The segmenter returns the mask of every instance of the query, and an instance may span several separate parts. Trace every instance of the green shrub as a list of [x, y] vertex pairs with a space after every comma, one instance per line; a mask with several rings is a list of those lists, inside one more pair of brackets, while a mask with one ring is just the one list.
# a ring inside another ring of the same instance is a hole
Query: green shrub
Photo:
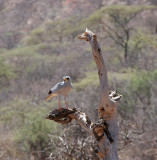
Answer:
[[45, 30], [41, 28], [37, 28], [35, 29], [30, 33], [29, 37], [28, 37], [22, 41], [26, 42], [27, 45], [35, 45], [45, 41]]
[[16, 152], [20, 155], [20, 152], [29, 153], [29, 154], [34, 151], [40, 151], [44, 150], [46, 146], [48, 146], [49, 141], [50, 139], [48, 135], [48, 134], [52, 133], [52, 131], [56, 130], [56, 127], [54, 123], [43, 118], [48, 114], [49, 110], [47, 109], [51, 107], [49, 106], [44, 107], [47, 104], [42, 104], [39, 106], [28, 101], [29, 100], [24, 100], [18, 99], [20, 100], [15, 100], [10, 103], [5, 105], [5, 106], [0, 108], [0, 130], [4, 129], [6, 130], [7, 129], [11, 132], [13, 136], [11, 138], [13, 139]]
[[152, 80], [156, 82], [157, 82], [157, 69], [153, 71], [152, 74]]
[[2, 58], [0, 58], [0, 86], [3, 87], [7, 85], [8, 85], [9, 81], [12, 79], [16, 78], [16, 74], [14, 73], [14, 69], [8, 64], [4, 62], [6, 61]]
[[135, 76], [131, 79], [130, 88], [132, 88], [132, 91], [139, 95], [142, 98], [150, 98], [151, 96], [151, 80], [152, 80], [151, 76], [149, 72], [143, 72], [145, 71], [141, 72], [139, 74], [139, 72], [135, 74]]
[[153, 81], [154, 81], [156, 76], [156, 72], [154, 71], [155, 72], [138, 71], [138, 72], [136, 71], [130, 78], [128, 81], [125, 81], [125, 86], [123, 81], [123, 87], [119, 88], [118, 87], [119, 92], [123, 95], [123, 97], [121, 101], [120, 108], [126, 111], [127, 112], [132, 112], [136, 111], [137, 107], [141, 106], [142, 108], [143, 104], [149, 105], [151, 100], [152, 93]]
[[[62, 61], [62, 57], [56, 57], [56, 56], [52, 54], [51, 56], [42, 54], [39, 53], [39, 49], [40, 51], [45, 46], [41, 44], [37, 45], [27, 46], [17, 48], [6, 52], [5, 57], [13, 67], [11, 68], [12, 67], [8, 68], [13, 70], [13, 69], [18, 71], [19, 79], [20, 78], [24, 78], [32, 82], [32, 81], [39, 80], [43, 78], [52, 79], [52, 75], [54, 75], [55, 71], [55, 66], [61, 59]], [[2, 71], [6, 74], [8, 73], [7, 71], [3, 69]], [[0, 75], [1, 73], [1, 68], [0, 70]], [[17, 69], [18, 67], [18, 70]]]
[[37, 112], [33, 112], [26, 115], [24, 124], [15, 132], [16, 140], [16, 142], [21, 144], [22, 145], [23, 145], [25, 151], [29, 153], [29, 152], [34, 151], [41, 151], [45, 149], [48, 145], [49, 139], [50, 141], [48, 134], [50, 134], [54, 128], [54, 124], [53, 123], [48, 121], [44, 119], [44, 116], [41, 111], [35, 111]]

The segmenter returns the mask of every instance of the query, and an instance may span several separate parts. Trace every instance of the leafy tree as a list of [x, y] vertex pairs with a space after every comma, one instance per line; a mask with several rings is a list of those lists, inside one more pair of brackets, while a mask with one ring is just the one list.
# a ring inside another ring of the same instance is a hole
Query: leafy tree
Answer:
[[[112, 6], [104, 7], [101, 9], [97, 11], [92, 15], [83, 21], [87, 26], [89, 26], [95, 22], [95, 26], [97, 26], [97, 28], [103, 29], [108, 38], [110, 38], [116, 45], [121, 47], [123, 49], [124, 57], [126, 64], [128, 64], [129, 57], [130, 41], [132, 37], [137, 31], [135, 27], [133, 27], [132, 23], [134, 22], [135, 18], [143, 12], [147, 10], [152, 10], [157, 9], [153, 6], [124, 6], [114, 5], [116, 6]], [[134, 47], [135, 50], [137, 46], [139, 42], [139, 41], [134, 45], [135, 49]]]
[[[126, 63], [128, 63], [129, 47], [130, 47], [129, 44], [131, 37], [136, 30], [131, 24], [137, 16], [141, 13], [146, 10], [151, 10], [155, 8], [151, 6], [141, 6], [143, 7], [134, 6], [132, 7], [128, 6], [122, 7], [124, 6], [111, 6], [113, 7], [108, 7], [103, 9], [102, 12], [103, 12], [107, 13], [108, 23], [104, 22], [104, 30], [107, 34], [110, 39], [112, 39], [112, 41], [123, 49], [124, 53], [124, 58]], [[137, 46], [139, 42], [138, 41], [135, 45], [136, 48], [136, 44]], [[103, 23], [103, 20], [102, 21]]]
[[[56, 130], [56, 127], [54, 123], [44, 120], [44, 114], [50, 106], [52, 107], [52, 104], [46, 107], [38, 106], [28, 100], [18, 99], [14, 99], [14, 100], [0, 108], [0, 128], [4, 130], [12, 131], [12, 135], [8, 141], [13, 141], [9, 143], [14, 143], [15, 148], [14, 149], [10, 148], [10, 153], [12, 156], [21, 157], [26, 154], [30, 157], [25, 159], [29, 159], [32, 155], [38, 159], [44, 159], [48, 156], [46, 152], [44, 152], [44, 148], [48, 147], [50, 136], [49, 138], [48, 134], [52, 133], [52, 130]], [[21, 158], [24, 159], [26, 158]]]

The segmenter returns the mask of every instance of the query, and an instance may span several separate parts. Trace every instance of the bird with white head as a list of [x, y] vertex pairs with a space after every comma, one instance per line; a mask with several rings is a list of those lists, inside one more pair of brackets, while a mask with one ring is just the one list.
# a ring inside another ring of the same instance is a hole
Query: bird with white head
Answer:
[[61, 112], [60, 100], [61, 96], [64, 96], [64, 99], [67, 110], [69, 108], [66, 100], [67, 95], [71, 92], [72, 88], [71, 78], [68, 76], [64, 76], [63, 78], [63, 82], [60, 82], [56, 84], [53, 88], [52, 87], [48, 93], [50, 95], [46, 98], [44, 99], [47, 100], [53, 99], [52, 98], [57, 96], [58, 97], [58, 101], [59, 109]]

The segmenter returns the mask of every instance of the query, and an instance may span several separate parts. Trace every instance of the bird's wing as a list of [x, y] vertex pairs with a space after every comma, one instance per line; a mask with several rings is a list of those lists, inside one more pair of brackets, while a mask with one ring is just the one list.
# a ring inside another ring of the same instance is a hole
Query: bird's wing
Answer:
[[58, 83], [52, 88], [51, 89], [49, 92], [49, 94], [53, 93], [57, 93], [61, 91], [63, 87], [64, 83], [65, 82], [60, 82]]
[[59, 92], [62, 90], [63, 86], [64, 83], [62, 82], [57, 83], [53, 88], [50, 88], [52, 89], [48, 92], [49, 96], [45, 98], [45, 100], [49, 100], [56, 96], [58, 96]]

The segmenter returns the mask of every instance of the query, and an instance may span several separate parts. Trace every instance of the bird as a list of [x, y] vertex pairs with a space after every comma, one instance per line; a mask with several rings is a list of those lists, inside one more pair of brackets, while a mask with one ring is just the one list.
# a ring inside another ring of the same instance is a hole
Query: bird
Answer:
[[48, 94], [49, 96], [45, 98], [46, 101], [51, 100], [49, 99], [53, 99], [52, 98], [57, 96], [58, 98], [58, 106], [60, 111], [61, 111], [60, 100], [61, 96], [65, 96], [64, 97], [65, 104], [67, 109], [69, 109], [68, 104], [66, 100], [67, 95], [71, 92], [72, 88], [72, 85], [70, 76], [64, 76], [63, 78], [63, 82], [61, 82], [57, 83], [54, 87], [49, 90]]

